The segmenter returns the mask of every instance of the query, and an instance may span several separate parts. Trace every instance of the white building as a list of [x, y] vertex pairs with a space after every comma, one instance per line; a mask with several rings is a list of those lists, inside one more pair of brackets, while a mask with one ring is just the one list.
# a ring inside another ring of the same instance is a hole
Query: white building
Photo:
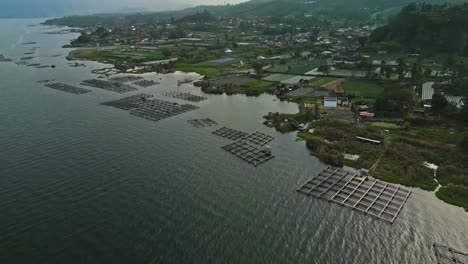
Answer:
[[329, 107], [336, 108], [338, 104], [338, 100], [337, 97], [324, 97], [324, 107]]

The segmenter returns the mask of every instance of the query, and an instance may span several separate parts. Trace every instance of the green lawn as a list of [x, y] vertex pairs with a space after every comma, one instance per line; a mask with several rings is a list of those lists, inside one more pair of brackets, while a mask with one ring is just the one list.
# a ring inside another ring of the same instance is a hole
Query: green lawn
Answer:
[[401, 127], [394, 123], [384, 122], [386, 123], [382, 122], [374, 122], [376, 123], [372, 123], [371, 126], [379, 128], [388, 129], [398, 129]]
[[360, 97], [375, 98], [377, 97], [383, 92], [384, 88], [378, 84], [371, 82], [367, 81], [351, 80], [352, 81], [347, 81], [342, 84], [342, 86], [346, 93], [351, 94], [353, 94]]

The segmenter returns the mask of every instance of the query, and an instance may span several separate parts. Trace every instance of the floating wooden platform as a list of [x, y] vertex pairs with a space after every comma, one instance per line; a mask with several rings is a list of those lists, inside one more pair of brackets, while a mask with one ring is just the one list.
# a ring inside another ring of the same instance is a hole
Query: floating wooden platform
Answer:
[[387, 222], [393, 223], [405, 204], [411, 193], [411, 191], [400, 186], [387, 183], [368, 177], [360, 177], [355, 173], [350, 173], [339, 168], [329, 167], [315, 177], [307, 181], [297, 189], [298, 192], [345, 206]]
[[83, 85], [102, 89], [119, 93], [131, 92], [132, 91], [138, 90], [138, 89], [122, 83], [113, 81], [100, 80], [96, 79], [91, 79], [93, 80], [86, 80], [81, 83]]
[[221, 148], [231, 153], [245, 161], [255, 166], [258, 166], [274, 158], [273, 153], [272, 155], [271, 149], [267, 148], [260, 149], [260, 148], [251, 145], [245, 140], [240, 140], [227, 145]]
[[274, 139], [274, 137], [263, 133], [261, 132], [256, 131], [246, 137], [245, 138], [245, 139], [253, 143], [264, 146], [265, 145]]
[[205, 118], [207, 119], [198, 119], [188, 120], [188, 124], [189, 123], [195, 127], [197, 128], [204, 127], [209, 127], [218, 125], [218, 123], [213, 120], [209, 118]]
[[67, 84], [59, 83], [52, 83], [48, 84], [45, 84], [45, 86], [53, 89], [61, 91], [79, 95], [80, 94], [85, 94], [91, 92], [90, 90], [78, 87], [72, 86]]
[[435, 255], [437, 260], [437, 264], [468, 264], [468, 254], [446, 246], [434, 243], [433, 246]]
[[142, 94], [138, 94], [136, 95], [130, 96], [119, 100], [102, 103], [103, 105], [110, 106], [121, 109], [130, 111], [130, 114], [154, 121], [158, 121], [166, 118], [194, 110], [199, 109], [199, 107], [187, 104], [182, 105], [177, 103], [154, 99], [152, 95]]
[[140, 76], [128, 75], [126, 76], [118, 76], [110, 78], [109, 80], [114, 82], [125, 83], [141, 80], [144, 78]]
[[166, 96], [182, 100], [193, 102], [200, 102], [208, 99], [205, 97], [194, 95], [190, 93], [185, 92], [181, 92], [173, 91], [171, 92], [165, 93], [165, 97]]
[[225, 127], [223, 127], [213, 132], [213, 134], [218, 135], [218, 136], [233, 140], [238, 140], [248, 136], [248, 133], [241, 131]]

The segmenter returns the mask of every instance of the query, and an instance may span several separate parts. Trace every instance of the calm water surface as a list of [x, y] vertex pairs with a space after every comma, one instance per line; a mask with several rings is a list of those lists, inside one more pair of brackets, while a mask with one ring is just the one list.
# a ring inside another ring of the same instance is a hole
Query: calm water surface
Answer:
[[[252, 98], [241, 96], [208, 96], [208, 100], [197, 104], [201, 109], [155, 123], [130, 115], [125, 111], [98, 105], [102, 102], [123, 97], [116, 93], [91, 88], [92, 93], [78, 96], [46, 88], [37, 82], [46, 78], [77, 85], [84, 79], [95, 78], [91, 70], [107, 66], [85, 61], [86, 68], [71, 68], [64, 57], [70, 50], [60, 48], [78, 35], [74, 34], [43, 34], [59, 28], [27, 25], [40, 23], [40, 20], [0, 20], [0, 53], [18, 61], [32, 46], [40, 47], [33, 62], [58, 65], [56, 69], [39, 69], [0, 62], [0, 263], [272, 263], [435, 263], [431, 247], [433, 241], [468, 250], [468, 213], [437, 200], [432, 193], [415, 190], [395, 224], [391, 225], [370, 218], [348, 209], [298, 194], [294, 190], [307, 179], [319, 172], [324, 166], [308, 153], [303, 142], [295, 142], [293, 134], [282, 135], [262, 126], [262, 115], [270, 111], [297, 112], [297, 105], [278, 101], [268, 95]], [[220, 149], [229, 141], [210, 134], [213, 129], [195, 129], [185, 120], [206, 117], [217, 120], [221, 125], [252, 132], [257, 130], [274, 135], [276, 139], [270, 144], [277, 158], [257, 169]], [[187, 78], [184, 74], [159, 75], [149, 74], [147, 78], [161, 81], [160, 87], [139, 90], [165, 100], [178, 101], [163, 96], [164, 92], [179, 90], [202, 94], [200, 90], [190, 85], [177, 86], [177, 80]], [[20, 45], [35, 40], [37, 45]]]

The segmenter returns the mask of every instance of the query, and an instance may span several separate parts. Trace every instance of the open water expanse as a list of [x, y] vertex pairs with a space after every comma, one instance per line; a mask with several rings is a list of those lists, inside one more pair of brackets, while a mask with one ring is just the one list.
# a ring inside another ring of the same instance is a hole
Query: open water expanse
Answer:
[[[297, 112], [297, 105], [280, 101], [269, 95], [257, 97], [205, 95], [209, 99], [197, 104], [201, 109], [156, 122], [148, 121], [118, 109], [99, 105], [103, 102], [142, 92], [153, 94], [160, 99], [182, 103], [186, 102], [162, 96], [166, 91], [187, 91], [201, 95], [201, 91], [189, 84], [178, 87], [176, 81], [186, 79], [186, 74], [150, 75], [145, 78], [159, 80], [160, 85], [123, 95], [99, 89], [89, 88], [93, 92], [83, 95], [74, 95], [45, 87], [36, 81], [51, 79], [76, 86], [83, 80], [97, 77], [90, 70], [109, 66], [85, 61], [86, 67], [71, 68], [65, 58], [70, 50], [61, 48], [78, 34], [43, 34], [60, 30], [59, 28], [36, 26], [42, 20], [0, 20], [0, 53], [17, 61], [33, 47], [38, 47], [31, 63], [54, 64], [56, 68], [39, 69], [0, 61], [0, 264], [41, 263], [289, 263], [345, 264], [366, 263], [436, 263], [431, 246], [434, 241], [468, 252], [468, 214], [462, 209], [441, 202], [431, 193], [415, 189], [403, 210], [393, 225], [375, 219], [343, 207], [297, 193], [295, 189], [325, 166], [309, 154], [303, 142], [296, 142], [294, 134], [282, 135], [262, 125], [262, 116], [269, 112]], [[186, 122], [190, 119], [210, 117], [222, 125], [248, 132], [258, 130], [276, 137], [270, 144], [276, 158], [258, 167], [251, 166], [220, 148], [231, 141], [211, 134], [214, 128], [195, 128]], [[21, 45], [30, 41], [38, 42], [33, 45]]]

